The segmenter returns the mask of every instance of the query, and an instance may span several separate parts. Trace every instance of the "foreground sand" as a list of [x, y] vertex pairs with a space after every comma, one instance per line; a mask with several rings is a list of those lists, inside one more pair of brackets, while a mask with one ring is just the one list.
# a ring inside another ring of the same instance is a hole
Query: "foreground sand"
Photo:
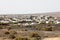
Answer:
[[45, 38], [42, 40], [60, 40], [60, 37], [55, 37], [53, 38]]

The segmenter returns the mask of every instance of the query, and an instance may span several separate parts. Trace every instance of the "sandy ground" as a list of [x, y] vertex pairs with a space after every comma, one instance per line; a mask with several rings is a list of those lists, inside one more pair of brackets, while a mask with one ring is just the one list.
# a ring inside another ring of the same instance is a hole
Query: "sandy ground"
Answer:
[[55, 37], [53, 38], [45, 38], [42, 40], [60, 40], [60, 37]]

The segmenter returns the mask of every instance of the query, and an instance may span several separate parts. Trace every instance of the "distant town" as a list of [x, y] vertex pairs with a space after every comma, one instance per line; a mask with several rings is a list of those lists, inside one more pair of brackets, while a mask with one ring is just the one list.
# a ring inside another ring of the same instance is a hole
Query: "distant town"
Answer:
[[6, 15], [2, 15], [1, 17], [0, 15], [0, 23], [14, 23], [26, 25], [31, 25], [43, 23], [49, 24], [47, 23], [59, 24], [60, 24], [60, 19], [57, 17], [49, 16], [41, 15], [37, 16], [39, 15], [35, 15], [25, 16], [23, 14], [23, 18], [22, 16], [18, 17], [19, 16], [15, 17], [10, 17]]
[[43, 40], [45, 38], [58, 37], [60, 37], [60, 31], [59, 33], [60, 29], [60, 17], [56, 17], [48, 15], [22, 15], [18, 14], [20, 15], [0, 15], [0, 40]]

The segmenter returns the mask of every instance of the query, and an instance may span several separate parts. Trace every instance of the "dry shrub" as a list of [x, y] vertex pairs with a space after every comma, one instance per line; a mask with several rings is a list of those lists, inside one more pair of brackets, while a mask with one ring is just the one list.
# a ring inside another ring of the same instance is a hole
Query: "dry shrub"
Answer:
[[15, 37], [15, 35], [14, 34], [11, 34], [10, 33], [9, 38], [14, 39]]
[[44, 31], [52, 31], [52, 27], [47, 27], [49, 28], [44, 28]]
[[10, 34], [7, 30], [4, 34], [8, 35], [9, 34]]
[[38, 33], [34, 32], [29, 36], [33, 39], [30, 40], [40, 40], [41, 38], [41, 37]]
[[10, 26], [8, 27], [7, 28], [8, 31], [12, 29]]
[[26, 37], [24, 37], [20, 36], [22, 37], [19, 36], [14, 39], [16, 40], [30, 40]]
[[34, 32], [29, 36], [32, 37], [41, 37], [37, 34], [39, 33]]
[[17, 32], [15, 31], [9, 31], [11, 35], [12, 34], [17, 34]]

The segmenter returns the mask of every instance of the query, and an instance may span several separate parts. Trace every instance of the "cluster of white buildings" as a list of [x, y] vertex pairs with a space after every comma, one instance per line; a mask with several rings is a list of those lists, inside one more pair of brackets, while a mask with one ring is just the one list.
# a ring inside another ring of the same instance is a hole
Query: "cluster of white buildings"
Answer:
[[41, 15], [39, 16], [31, 16], [31, 19], [34, 20], [40, 24], [41, 23], [50, 23], [59, 24], [60, 23], [60, 19], [56, 18], [58, 17], [47, 16]]
[[[59, 24], [60, 22], [56, 17], [48, 16], [41, 15], [39, 16], [29, 16], [31, 17], [27, 19], [25, 18], [20, 19], [16, 18], [11, 18], [7, 16], [0, 16], [0, 22], [3, 23], [10, 23], [10, 22], [14, 23], [23, 22], [23, 25], [30, 25], [43, 23], [50, 23]], [[25, 20], [27, 23], [24, 23]], [[29, 22], [31, 23], [28, 23]]]

